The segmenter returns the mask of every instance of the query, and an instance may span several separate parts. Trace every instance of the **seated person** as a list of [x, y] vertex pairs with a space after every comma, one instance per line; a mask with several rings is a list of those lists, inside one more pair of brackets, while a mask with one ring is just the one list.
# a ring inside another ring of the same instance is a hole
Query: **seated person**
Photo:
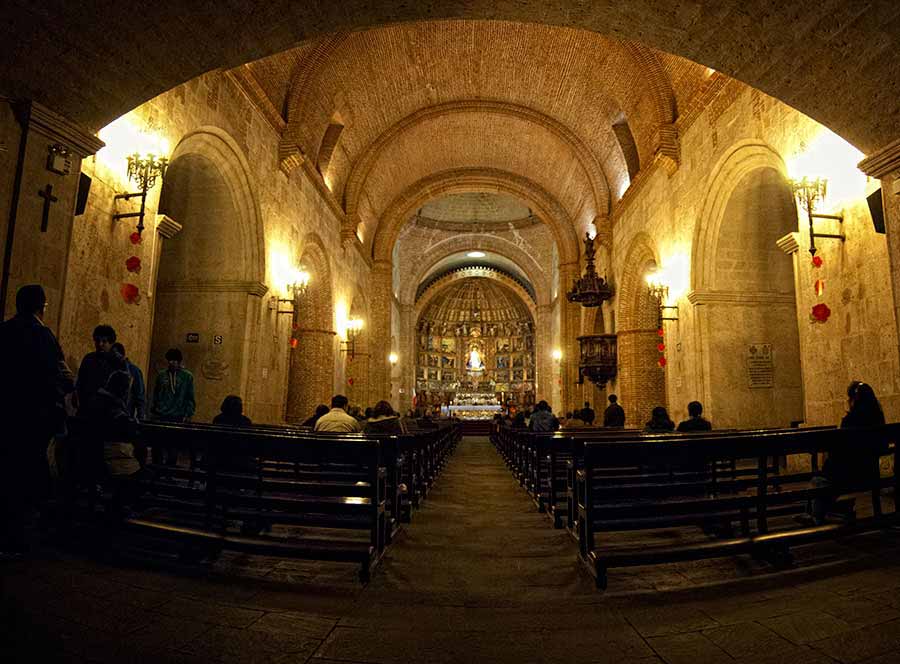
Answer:
[[242, 399], [236, 395], [228, 395], [223, 401], [220, 408], [220, 413], [213, 418], [212, 423], [220, 425], [241, 426], [251, 426], [252, 422], [248, 417], [243, 414], [243, 408]]
[[394, 412], [389, 402], [383, 400], [378, 402], [372, 410], [372, 415], [364, 424], [363, 433], [374, 433], [402, 435], [407, 432], [404, 424], [401, 420], [398, 414]]
[[559, 430], [559, 421], [553, 414], [549, 405], [546, 401], [542, 400], [537, 405], [529, 421], [529, 430], [536, 432], [549, 432]]
[[608, 396], [609, 405], [604, 412], [604, 417], [603, 426], [613, 428], [622, 428], [625, 424], [625, 414], [624, 410], [617, 402], [617, 395], [613, 394]]
[[316, 407], [314, 414], [305, 420], [302, 424], [303, 426], [314, 427], [319, 419], [324, 415], [329, 412], [329, 406], [321, 404]]
[[347, 397], [343, 395], [334, 395], [331, 400], [331, 408], [328, 413], [319, 418], [315, 426], [315, 431], [352, 433], [361, 431], [361, 426], [358, 420], [350, 415], [346, 410], [348, 403]]
[[651, 433], [672, 432], [675, 428], [675, 424], [669, 417], [667, 411], [664, 407], [658, 406], [653, 409], [651, 418], [645, 425], [644, 432]]
[[566, 429], [580, 429], [589, 426], [584, 419], [584, 415], [583, 411], [576, 411], [568, 416], [561, 424], [561, 428]]
[[702, 417], [703, 408], [701, 403], [697, 401], [693, 401], [688, 404], [688, 409], [689, 419], [681, 422], [677, 428], [677, 432], [702, 432], [712, 430], [711, 422]]

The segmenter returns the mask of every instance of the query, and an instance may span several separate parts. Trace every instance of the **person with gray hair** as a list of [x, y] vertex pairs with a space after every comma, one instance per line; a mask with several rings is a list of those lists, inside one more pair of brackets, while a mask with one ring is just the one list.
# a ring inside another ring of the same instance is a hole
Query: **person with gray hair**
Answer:
[[0, 411], [5, 422], [12, 426], [0, 447], [0, 554], [5, 559], [20, 557], [26, 550], [25, 526], [30, 512], [44, 499], [49, 485], [48, 447], [53, 436], [64, 431], [66, 414], [64, 403], [66, 396], [75, 390], [74, 377], [66, 364], [62, 350], [54, 334], [42, 321], [48, 299], [42, 287], [36, 284], [23, 286], [16, 294], [16, 315], [0, 324], [0, 350], [3, 354], [4, 371], [0, 375]]

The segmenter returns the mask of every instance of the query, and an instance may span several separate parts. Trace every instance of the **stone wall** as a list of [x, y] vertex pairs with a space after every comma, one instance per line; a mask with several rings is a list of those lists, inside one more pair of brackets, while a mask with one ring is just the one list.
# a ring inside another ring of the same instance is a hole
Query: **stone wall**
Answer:
[[[327, 275], [330, 297], [327, 329], [333, 332], [340, 326], [339, 311], [348, 312], [358, 283], [365, 283], [367, 266], [356, 250], [345, 250], [341, 243], [339, 220], [305, 169], [295, 169], [288, 178], [277, 167], [278, 132], [254, 107], [227, 73], [213, 72], [182, 85], [135, 109], [126, 119], [138, 129], [149, 123], [168, 140], [177, 159], [180, 145], [193, 141], [190, 152], [234, 152], [214, 161], [228, 183], [234, 204], [250, 210], [239, 219], [225, 218], [213, 220], [209, 242], [217, 242], [214, 223], [242, 223], [240, 238], [227, 241], [243, 243], [234, 253], [254, 262], [255, 269], [248, 269], [237, 290], [243, 292], [246, 324], [236, 331], [229, 328], [230, 323], [212, 295], [199, 284], [178, 296], [197, 322], [220, 321], [225, 337], [242, 361], [229, 361], [223, 380], [228, 383], [230, 372], [244, 373], [240, 382], [247, 412], [255, 421], [283, 422], [290, 361], [291, 316], [277, 314], [270, 306], [273, 294], [285, 297], [286, 269], [298, 265], [307, 246], [318, 242], [329, 263]], [[151, 190], [147, 206], [147, 225], [141, 245], [132, 245], [129, 238], [134, 229], [134, 220], [112, 221], [113, 213], [133, 209], [135, 202], [114, 202], [113, 195], [134, 189], [110, 155], [101, 154], [84, 162], [83, 170], [94, 179], [86, 213], [74, 221], [60, 337], [73, 368], [91, 345], [90, 332], [100, 322], [114, 325], [132, 360], [146, 372], [159, 366], [162, 358], [150, 356], [154, 311], [159, 299], [156, 287], [159, 255], [166, 242], [155, 230], [160, 185]], [[344, 373], [336, 335], [329, 334], [327, 355], [338, 357], [328, 390], [342, 386]], [[126, 304], [120, 293], [122, 283], [135, 283], [142, 294], [137, 304]], [[141, 273], [128, 273], [124, 261], [133, 254], [142, 259]], [[205, 399], [198, 420], [212, 416], [216, 399]], [[189, 319], [180, 318], [171, 333], [173, 340], [185, 332]], [[202, 359], [186, 352], [192, 372], [202, 372]], [[187, 264], [188, 273], [178, 275], [177, 281], [191, 281], [193, 265]], [[178, 315], [168, 306], [156, 316]], [[311, 366], [323, 366], [323, 358], [312, 358]], [[301, 352], [316, 352], [310, 347]]]
[[[784, 176], [795, 162], [800, 162], [830, 135], [814, 121], [779, 102], [735, 82], [727, 82], [702, 111], [678, 121], [682, 161], [672, 176], [655, 167], [638, 177], [614, 215], [610, 276], [620, 287], [629, 268], [627, 257], [638, 237], [648, 238], [670, 285], [670, 303], [678, 306], [678, 321], [665, 323], [668, 364], [664, 372], [670, 413], [676, 421], [686, 416], [687, 401], [701, 399], [713, 421], [738, 426], [754, 425], [759, 419], [747, 410], [746, 389], [736, 389], [747, 375], [746, 352], [736, 352], [750, 340], [745, 333], [752, 328], [780, 336], [791, 314], [775, 315], [785, 295], [771, 295], [758, 283], [749, 284], [742, 296], [735, 284], [746, 283], [752, 262], [778, 260], [770, 236], [761, 255], [752, 238], [744, 237], [721, 254], [720, 268], [731, 262], [733, 269], [726, 284], [716, 284], [714, 274], [722, 227], [729, 223], [726, 206], [744, 176], [760, 169], [773, 169]], [[836, 172], [831, 174], [831, 188], [854, 187], [847, 200], [829, 206], [843, 211], [845, 242], [823, 239], [817, 242], [824, 266], [812, 268], [805, 211], [792, 227], [799, 250], [795, 255], [796, 323], [798, 327], [806, 423], [813, 425], [838, 423], [846, 408], [845, 389], [852, 378], [872, 383], [890, 420], [900, 416], [897, 340], [891, 286], [887, 279], [889, 264], [885, 237], [874, 232], [864, 198], [867, 188], [852, 175], [859, 156], [846, 148], [818, 160]], [[833, 313], [827, 323], [810, 322], [811, 307], [819, 301], [827, 303]], [[613, 301], [616, 330], [623, 330], [623, 317], [630, 305], [619, 291]], [[777, 389], [767, 399], [759, 390], [753, 412], [790, 397], [776, 397]], [[621, 392], [626, 360], [620, 340], [620, 376], [610, 387]], [[791, 360], [776, 365], [776, 377], [792, 373]], [[835, 222], [817, 221], [818, 232], [837, 232]], [[812, 291], [816, 278], [825, 279], [825, 293], [821, 298]], [[711, 380], [709, 364], [715, 363], [724, 379]], [[784, 395], [797, 391], [796, 381], [785, 379]], [[782, 409], [778, 424], [787, 425], [791, 409]], [[715, 310], [710, 303], [734, 298], [733, 303]], [[763, 215], [757, 223], [772, 223]]]

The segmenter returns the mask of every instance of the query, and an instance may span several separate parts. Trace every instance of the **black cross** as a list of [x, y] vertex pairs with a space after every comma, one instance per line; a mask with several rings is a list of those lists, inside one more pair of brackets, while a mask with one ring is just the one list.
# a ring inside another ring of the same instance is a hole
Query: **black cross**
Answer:
[[50, 205], [58, 201], [58, 198], [52, 195], [53, 185], [47, 184], [43, 190], [39, 190], [38, 195], [44, 199], [41, 228], [41, 232], [46, 232], [48, 228]]

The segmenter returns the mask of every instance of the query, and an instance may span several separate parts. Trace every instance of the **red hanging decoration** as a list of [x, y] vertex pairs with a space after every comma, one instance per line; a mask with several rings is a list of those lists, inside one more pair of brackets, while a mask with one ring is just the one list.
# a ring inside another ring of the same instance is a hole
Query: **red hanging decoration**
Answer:
[[825, 303], [819, 303], [812, 307], [811, 315], [812, 321], [826, 323], [831, 314], [831, 310]]
[[661, 368], [664, 368], [667, 364], [667, 359], [663, 356], [658, 359], [658, 363]]
[[132, 232], [129, 237], [130, 241], [133, 245], [141, 244], [142, 240], [141, 234], [137, 232]]
[[354, 384], [354, 380], [353, 377], [349, 377], [347, 380], [348, 386], [352, 386]]
[[814, 256], [812, 259], [812, 265], [816, 268], [820, 268], [823, 264], [823, 259], [819, 256]]
[[660, 352], [664, 352], [666, 347], [665, 344], [666, 343], [660, 342], [657, 346], [658, 351]]
[[820, 297], [824, 294], [825, 288], [825, 281], [822, 279], [817, 279], [814, 284], [814, 290], [817, 296]]
[[298, 339], [293, 337], [290, 341], [290, 345], [292, 349], [296, 349], [298, 345]]
[[132, 255], [126, 261], [126, 267], [129, 272], [135, 273], [139, 273], [141, 270], [141, 261], [139, 257]]
[[139, 287], [130, 283], [126, 283], [121, 285], [121, 294], [125, 302], [129, 304], [137, 304], [140, 297]]
[[657, 335], [660, 337], [664, 337], [664, 330], [661, 328], [660, 327], [657, 331]]

